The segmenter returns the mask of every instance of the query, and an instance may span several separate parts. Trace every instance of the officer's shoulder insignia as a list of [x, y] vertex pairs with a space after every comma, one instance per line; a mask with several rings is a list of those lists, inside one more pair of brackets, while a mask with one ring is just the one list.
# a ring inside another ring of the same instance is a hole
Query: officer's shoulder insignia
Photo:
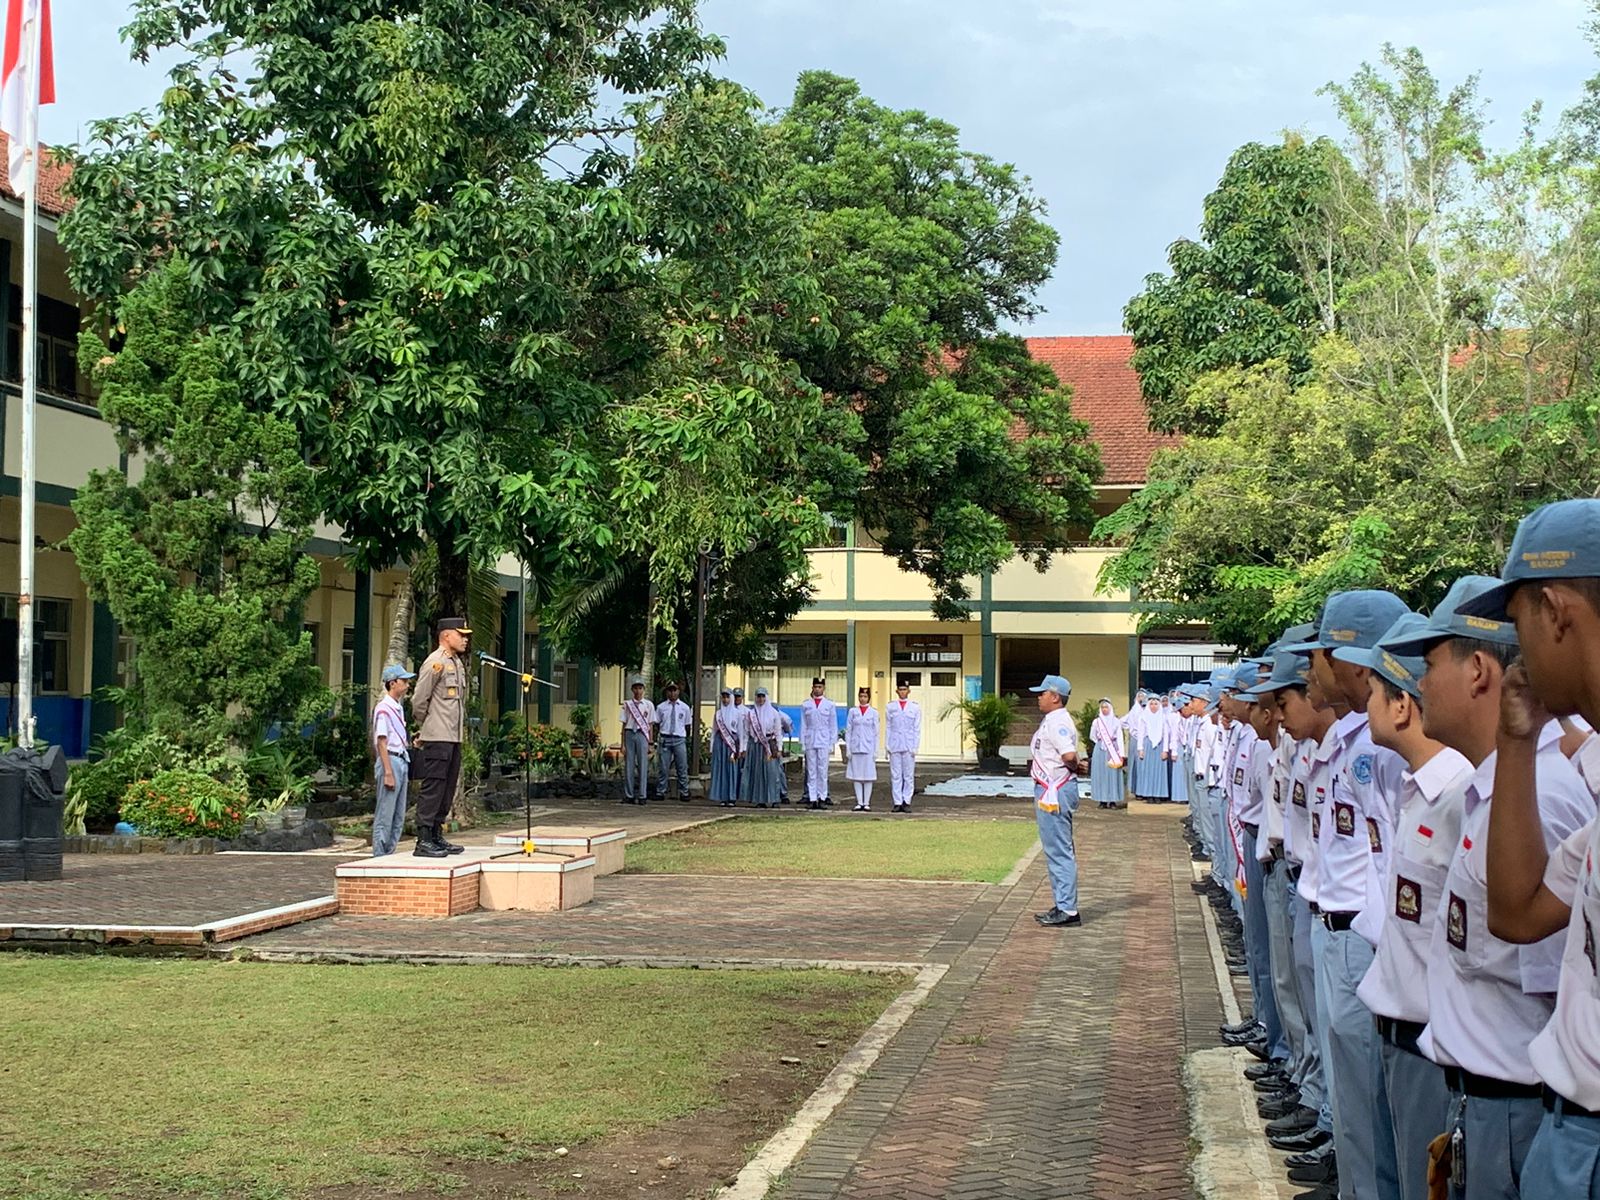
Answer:
[[1363, 784], [1371, 783], [1372, 775], [1372, 755], [1364, 754], [1357, 757], [1352, 764], [1352, 774], [1356, 781]]
[[432, 672], [438, 673], [442, 672], [443, 666], [442, 662], [436, 661], [432, 664]]

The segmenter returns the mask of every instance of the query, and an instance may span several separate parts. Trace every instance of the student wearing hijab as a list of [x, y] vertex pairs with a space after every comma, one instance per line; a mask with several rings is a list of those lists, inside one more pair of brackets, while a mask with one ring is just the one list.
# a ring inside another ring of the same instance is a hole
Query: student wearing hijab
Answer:
[[1099, 702], [1099, 712], [1091, 727], [1091, 737], [1093, 753], [1091, 776], [1092, 794], [1100, 809], [1115, 808], [1122, 802], [1125, 792], [1125, 775], [1126, 753], [1123, 740], [1123, 722], [1116, 716], [1111, 700], [1103, 697]]
[[1139, 725], [1138, 756], [1134, 770], [1134, 792], [1137, 797], [1146, 801], [1164, 800], [1167, 795], [1166, 769], [1168, 764], [1163, 756], [1166, 737], [1165, 720], [1159, 698], [1152, 696], [1147, 701], [1144, 715]]
[[720, 695], [720, 704], [713, 718], [710, 739], [711, 748], [710, 799], [721, 806], [730, 807], [736, 804], [738, 796], [738, 775], [739, 729], [742, 718], [741, 708], [735, 704], [731, 689], [723, 688]]

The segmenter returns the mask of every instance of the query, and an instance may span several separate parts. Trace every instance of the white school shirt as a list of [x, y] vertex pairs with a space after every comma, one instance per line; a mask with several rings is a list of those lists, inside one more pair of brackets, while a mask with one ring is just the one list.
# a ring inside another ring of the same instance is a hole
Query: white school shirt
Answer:
[[1340, 733], [1331, 765], [1331, 781], [1319, 841], [1322, 858], [1318, 877], [1319, 905], [1324, 912], [1359, 913], [1380, 890], [1376, 882], [1387, 859], [1387, 847], [1392, 838], [1392, 816], [1388, 796], [1396, 794], [1404, 765], [1397, 755], [1380, 749], [1372, 741], [1366, 712], [1352, 712], [1335, 724]]
[[[1453, 856], [1440, 906], [1435, 911], [1428, 966], [1429, 1024], [1420, 1048], [1437, 1062], [1496, 1079], [1522, 1084], [1538, 1083], [1528, 1047], [1552, 1016], [1564, 939], [1560, 932], [1530, 945], [1518, 945], [1493, 937], [1487, 926], [1486, 845], [1496, 754], [1492, 753], [1477, 767], [1466, 790], [1461, 836]], [[1595, 803], [1580, 777], [1558, 748], [1560, 725], [1551, 721], [1542, 737], [1537, 759], [1538, 803], [1548, 853], [1593, 817]]]
[[400, 704], [391, 696], [386, 694], [375, 704], [372, 720], [372, 741], [375, 749], [379, 736], [384, 738], [391, 753], [408, 754], [408, 739], [404, 712]]
[[1384, 891], [1380, 899], [1362, 912], [1356, 923], [1375, 921], [1376, 956], [1358, 989], [1359, 998], [1377, 1015], [1423, 1024], [1428, 1021], [1427, 971], [1434, 924], [1464, 816], [1465, 792], [1475, 770], [1469, 760], [1455, 749], [1444, 748], [1416, 771], [1403, 774], [1400, 806]]
[[1036, 781], [1042, 780], [1047, 784], [1058, 784], [1069, 781], [1075, 774], [1063, 760], [1064, 754], [1077, 752], [1078, 736], [1072, 716], [1064, 707], [1044, 715], [1031, 743], [1032, 774]]
[[[1581, 1107], [1600, 1111], [1600, 969], [1596, 969], [1600, 948], [1600, 819], [1595, 819], [1563, 841], [1548, 862], [1543, 883], [1572, 908], [1562, 958], [1557, 999], [1551, 1019], [1529, 1046], [1532, 1066], [1545, 1085]], [[1593, 795], [1600, 795], [1600, 737], [1589, 736], [1572, 760]]]
[[1260, 740], [1248, 723], [1238, 722], [1235, 727], [1241, 731], [1236, 735], [1227, 765], [1224, 792], [1235, 818], [1242, 823], [1257, 823], [1259, 818], [1251, 815], [1250, 781], [1254, 747]]
[[633, 729], [649, 737], [655, 706], [646, 697], [636, 702], [630, 698], [621, 706], [621, 725], [624, 730]]
[[691, 709], [684, 701], [664, 701], [656, 706], [651, 719], [663, 736], [684, 736], [688, 731], [692, 717]]
[[1302, 848], [1302, 873], [1297, 884], [1297, 893], [1308, 902], [1319, 906], [1324, 859], [1321, 841], [1322, 827], [1326, 819], [1334, 762], [1341, 744], [1338, 722], [1333, 722], [1311, 753], [1305, 787], [1308, 798], [1309, 838]]
[[737, 752], [739, 744], [739, 728], [744, 712], [743, 706], [731, 702], [719, 706], [713, 721], [715, 735], [730, 752]]
[[909, 699], [901, 702], [898, 698], [889, 702], [886, 709], [885, 749], [890, 753], [915, 752], [920, 749], [921, 727], [921, 710], [916, 701]]
[[1259, 848], [1265, 841], [1265, 819], [1271, 791], [1273, 766], [1276, 755], [1276, 745], [1257, 736], [1249, 746], [1246, 781], [1243, 793], [1244, 805], [1238, 812], [1239, 821], [1257, 826], [1256, 841]]
[[1284, 783], [1283, 818], [1283, 847], [1285, 856], [1291, 863], [1303, 866], [1305, 851], [1310, 839], [1310, 815], [1308, 783], [1312, 758], [1318, 743], [1310, 739], [1296, 742], [1291, 741], [1288, 770]]
[[1209, 717], [1203, 717], [1200, 732], [1197, 739], [1196, 778], [1203, 778], [1208, 788], [1220, 786], [1223, 734], [1218, 722]]
[[740, 722], [739, 735], [739, 748], [741, 753], [748, 754], [752, 752], [762, 755], [780, 748], [782, 733], [782, 715], [771, 703], [763, 705], [753, 705], [744, 709], [744, 719]]
[[848, 709], [845, 736], [848, 751], [851, 755], [862, 754], [876, 755], [878, 742], [879, 720], [877, 710], [869, 705], [864, 712], [859, 704]]
[[1280, 729], [1270, 762], [1270, 775], [1266, 793], [1266, 802], [1258, 845], [1258, 857], [1262, 862], [1271, 859], [1271, 845], [1276, 842], [1281, 848], [1285, 834], [1285, 804], [1288, 794], [1288, 781], [1293, 762], [1295, 744], [1288, 734]]
[[837, 710], [833, 701], [825, 696], [820, 698], [807, 697], [801, 704], [801, 744], [807, 748], [831, 748], [838, 740]]

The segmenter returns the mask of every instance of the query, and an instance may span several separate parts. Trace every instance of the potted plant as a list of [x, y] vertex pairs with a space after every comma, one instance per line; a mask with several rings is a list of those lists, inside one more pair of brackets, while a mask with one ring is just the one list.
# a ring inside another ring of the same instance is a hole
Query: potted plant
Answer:
[[1010, 695], [985, 694], [976, 699], [966, 699], [955, 701], [945, 709], [944, 716], [959, 712], [977, 747], [979, 772], [993, 774], [1007, 774], [1010, 764], [998, 754], [1020, 705], [1017, 697]]

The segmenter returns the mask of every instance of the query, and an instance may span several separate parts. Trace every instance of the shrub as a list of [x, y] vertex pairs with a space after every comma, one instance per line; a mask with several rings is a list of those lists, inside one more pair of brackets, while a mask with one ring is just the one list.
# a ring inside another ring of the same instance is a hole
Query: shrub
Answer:
[[565, 775], [571, 772], [573, 760], [572, 752], [573, 738], [571, 731], [555, 726], [541, 724], [515, 730], [512, 736], [514, 752], [519, 763], [525, 759], [529, 762], [532, 772], [536, 777], [545, 778], [556, 775]]
[[242, 826], [247, 802], [242, 792], [207, 775], [183, 769], [162, 770], [132, 784], [122, 798], [121, 809], [123, 819], [131, 823], [144, 836], [177, 837], [213, 837], [229, 839], [237, 836]]
[[224, 749], [213, 747], [184, 747], [164, 735], [130, 724], [110, 732], [98, 740], [94, 749], [97, 758], [71, 767], [67, 788], [66, 821], [68, 831], [81, 833], [90, 828], [109, 830], [118, 820], [120, 803], [129, 786], [137, 780], [150, 778], [162, 769], [183, 768], [205, 775], [224, 776], [237, 772], [237, 765], [229, 760]]
[[975, 700], [959, 700], [948, 706], [944, 716], [956, 711], [961, 714], [976, 745], [980, 758], [993, 758], [997, 755], [1021, 702], [1013, 695], [986, 694]]

